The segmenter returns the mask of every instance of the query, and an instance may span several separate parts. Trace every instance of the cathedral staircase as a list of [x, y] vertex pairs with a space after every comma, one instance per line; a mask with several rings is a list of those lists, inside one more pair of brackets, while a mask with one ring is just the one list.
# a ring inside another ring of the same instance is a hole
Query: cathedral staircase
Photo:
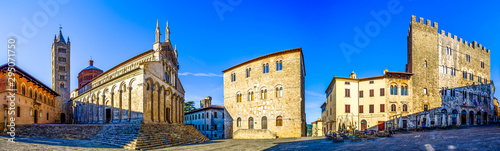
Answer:
[[210, 140], [192, 126], [188, 125], [166, 124], [141, 124], [139, 125], [132, 125], [112, 126], [103, 128], [103, 133], [97, 134], [94, 138], [95, 141], [111, 145], [122, 147], [126, 149], [138, 150], [142, 150], [159, 149], [168, 147], [173, 146], [190, 144], [197, 143], [201, 143]]

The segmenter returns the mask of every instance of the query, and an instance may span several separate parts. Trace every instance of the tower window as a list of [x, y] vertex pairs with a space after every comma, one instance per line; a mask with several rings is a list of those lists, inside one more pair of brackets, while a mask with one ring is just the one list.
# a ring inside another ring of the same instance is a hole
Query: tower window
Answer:
[[64, 66], [60, 66], [59, 69], [60, 72], [65, 72], [66, 71]]
[[64, 88], [64, 83], [61, 83], [60, 86], [60, 88]]
[[481, 68], [485, 69], [483, 68], [486, 68], [483, 66], [485, 66], [483, 61], [481, 61]]
[[62, 53], [66, 53], [66, 49], [62, 48], [61, 48], [57, 50], [59, 51], [57, 52]]
[[64, 57], [58, 57], [58, 61], [60, 62], [64, 62], [65, 63], [66, 62], [66, 58]]
[[424, 61], [424, 67], [427, 67], [427, 61]]
[[469, 62], [470, 62], [470, 55], [466, 55], [466, 61]]
[[65, 80], [65, 76], [64, 75], [60, 75], [60, 80]]

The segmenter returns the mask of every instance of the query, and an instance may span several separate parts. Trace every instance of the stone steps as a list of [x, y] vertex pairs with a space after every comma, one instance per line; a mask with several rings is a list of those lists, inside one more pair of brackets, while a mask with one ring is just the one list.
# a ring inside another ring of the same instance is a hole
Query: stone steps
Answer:
[[111, 124], [106, 126], [96, 135], [92, 138], [97, 142], [100, 142], [105, 144], [122, 147], [125, 149], [142, 150], [159, 149], [168, 147], [173, 146], [190, 144], [197, 143], [201, 143], [210, 140], [207, 138], [192, 126], [175, 124]]

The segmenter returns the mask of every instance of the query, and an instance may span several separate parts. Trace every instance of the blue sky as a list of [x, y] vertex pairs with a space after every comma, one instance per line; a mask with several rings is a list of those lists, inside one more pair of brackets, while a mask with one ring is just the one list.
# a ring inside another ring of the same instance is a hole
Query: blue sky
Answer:
[[[500, 16], [499, 2], [462, 2], [394, 0], [368, 1], [283, 1], [214, 0], [200, 1], [187, 0], [179, 1], [150, 1], [138, 3], [134, 1], [109, 1], [41, 0], [39, 1], [0, 1], [1, 34], [4, 40], [13, 35], [18, 38], [17, 49], [17, 65], [49, 86], [51, 82], [50, 50], [54, 35], [58, 33], [60, 23], [63, 28], [63, 35], [71, 37], [71, 89], [77, 88], [77, 73], [87, 66], [90, 55], [95, 60], [94, 65], [104, 70], [108, 69], [140, 53], [152, 48], [156, 23], [159, 19], [162, 32], [164, 33], [166, 21], [170, 23], [171, 41], [178, 46], [180, 69], [180, 78], [186, 91], [186, 101], [195, 101], [198, 108], [199, 101], [206, 96], [212, 96], [214, 104], [223, 105], [223, 95], [222, 70], [247, 60], [273, 52], [300, 47], [303, 48], [307, 73], [306, 80], [306, 111], [308, 123], [318, 119], [321, 113], [320, 106], [325, 100], [325, 90], [333, 76], [347, 76], [354, 70], [360, 78], [381, 75], [386, 67], [392, 71], [403, 71], [407, 60], [407, 44], [406, 40], [411, 14], [439, 23], [439, 28], [470, 42], [476, 41], [491, 50], [491, 77], [495, 82], [500, 80], [500, 64], [499, 60], [500, 42], [499, 29], [500, 21], [493, 16]], [[356, 27], [364, 31], [366, 25], [372, 25], [377, 20], [371, 15], [372, 11], [376, 13], [391, 12], [391, 18], [383, 26], [378, 22], [380, 29], [369, 37], [369, 42], [355, 45]], [[342, 42], [358, 48], [357, 52], [349, 55], [341, 50]], [[0, 62], [7, 62], [5, 51], [0, 58]], [[34, 30], [22, 30], [32, 24]], [[43, 3], [52, 4], [47, 10]], [[498, 92], [495, 97], [500, 98]]]

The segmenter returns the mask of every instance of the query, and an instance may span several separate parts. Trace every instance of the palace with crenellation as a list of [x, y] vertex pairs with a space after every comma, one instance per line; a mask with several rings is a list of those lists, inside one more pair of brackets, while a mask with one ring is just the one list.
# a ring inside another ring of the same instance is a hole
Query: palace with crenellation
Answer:
[[322, 107], [323, 132], [352, 129], [363, 130], [368, 129], [383, 130], [399, 128], [438, 127], [449, 126], [486, 124], [498, 120], [494, 116], [496, 108], [493, 104], [493, 98], [495, 88], [490, 76], [490, 50], [475, 41], [469, 42], [442, 30], [438, 32], [438, 24], [421, 18], [417, 21], [416, 17], [412, 15], [407, 37], [408, 61], [405, 72], [390, 72], [386, 69], [382, 76], [362, 78], [357, 78], [354, 71], [349, 78], [335, 76], [325, 92], [327, 97]]

